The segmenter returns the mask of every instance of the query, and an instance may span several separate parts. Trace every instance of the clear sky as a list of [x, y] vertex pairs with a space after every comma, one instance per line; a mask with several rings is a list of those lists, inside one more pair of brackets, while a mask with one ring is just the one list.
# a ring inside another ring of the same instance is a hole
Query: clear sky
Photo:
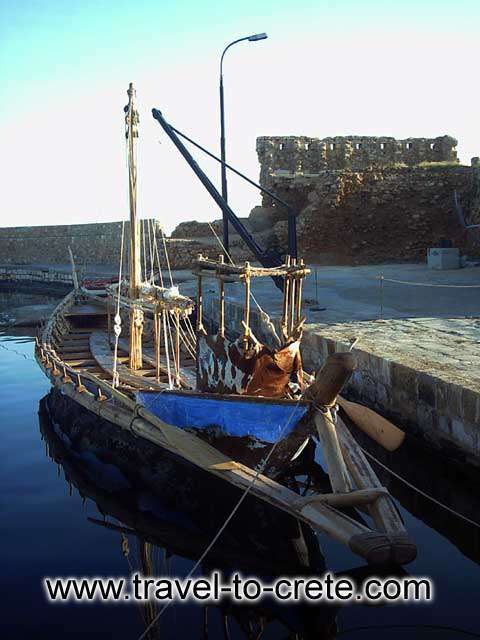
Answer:
[[[469, 165], [471, 155], [480, 155], [479, 112], [479, 0], [296, 0], [229, 1], [195, 0], [156, 1], [92, 0], [0, 0], [0, 114], [2, 207], [0, 226], [72, 223], [117, 220], [128, 216], [123, 110], [129, 81], [136, 83], [140, 114], [139, 169], [140, 215], [160, 219], [168, 232], [181, 220], [219, 218], [219, 214], [201, 185], [151, 115], [151, 107], [159, 108], [170, 122], [215, 152], [219, 151], [218, 58], [225, 45], [235, 38], [266, 30], [268, 40], [238, 44], [228, 52], [225, 62], [227, 160], [257, 180], [259, 171], [254, 142], [258, 135], [391, 135], [396, 137], [452, 135], [459, 140], [459, 158]], [[232, 176], [229, 180], [231, 205], [243, 217], [259, 200], [259, 193]], [[203, 166], [219, 185], [219, 166], [198, 156]]]

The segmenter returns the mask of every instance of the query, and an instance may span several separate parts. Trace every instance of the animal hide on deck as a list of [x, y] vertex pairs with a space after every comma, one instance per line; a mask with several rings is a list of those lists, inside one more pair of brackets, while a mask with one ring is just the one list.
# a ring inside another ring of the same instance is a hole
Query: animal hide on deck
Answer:
[[205, 392], [239, 394], [277, 398], [292, 398], [298, 396], [303, 390], [303, 376], [300, 349], [300, 340], [295, 341], [278, 350], [272, 349], [260, 343], [253, 344], [245, 351], [242, 337], [233, 342], [225, 338], [207, 335], [198, 337], [198, 354], [197, 389]]

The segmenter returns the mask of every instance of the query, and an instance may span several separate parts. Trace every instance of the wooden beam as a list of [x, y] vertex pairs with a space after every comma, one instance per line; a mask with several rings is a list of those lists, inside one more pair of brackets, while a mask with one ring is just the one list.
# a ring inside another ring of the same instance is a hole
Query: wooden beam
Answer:
[[322, 449], [322, 453], [325, 459], [332, 488], [335, 493], [346, 493], [352, 491], [352, 484], [349, 472], [346, 466], [338, 440], [332, 416], [329, 410], [322, 412], [318, 410], [315, 413], [314, 419]]

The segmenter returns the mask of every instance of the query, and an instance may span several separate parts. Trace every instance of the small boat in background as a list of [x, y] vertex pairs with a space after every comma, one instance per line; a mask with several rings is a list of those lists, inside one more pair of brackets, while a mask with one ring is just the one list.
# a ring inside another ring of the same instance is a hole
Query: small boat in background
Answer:
[[[130, 217], [128, 277], [123, 277], [123, 265], [126, 259], [125, 226], [122, 231], [118, 282], [93, 290], [79, 284], [59, 303], [36, 343], [36, 360], [54, 386], [73, 401], [111, 423], [153, 443], [203, 470], [311, 526], [314, 530], [328, 534], [371, 563], [408, 563], [417, 555], [388, 491], [382, 486], [336, 409], [341, 389], [356, 367], [352, 353], [333, 353], [315, 377], [303, 372], [300, 348], [304, 322], [301, 313], [303, 279], [309, 272], [304, 262], [291, 255], [275, 266], [226, 264], [223, 255], [216, 260], [200, 255], [193, 265], [198, 284], [196, 302], [181, 294], [171, 278], [166, 287], [154, 229], [141, 232], [136, 203], [137, 179], [136, 154], [138, 119], [133, 85], [129, 85], [126, 115]], [[250, 322], [251, 286], [253, 278], [271, 277], [282, 284], [283, 312], [277, 329], [265, 313], [264, 318], [272, 333], [272, 344], [264, 344], [255, 336]], [[244, 308], [234, 335], [227, 335], [225, 323], [225, 282], [234, 279], [244, 288]], [[203, 281], [213, 277], [218, 284], [219, 326], [209, 333], [203, 318]], [[300, 494], [285, 479], [309, 476], [316, 457], [323, 460], [329, 483], [327, 491], [319, 492], [308, 481]], [[153, 114], [192, 167], [197, 166], [177, 136], [156, 109]], [[368, 510], [374, 524], [371, 528], [359, 517], [351, 516], [354, 507]], [[208, 190], [221, 200], [213, 185], [208, 181]], [[165, 260], [169, 267], [167, 248], [164, 242]]]

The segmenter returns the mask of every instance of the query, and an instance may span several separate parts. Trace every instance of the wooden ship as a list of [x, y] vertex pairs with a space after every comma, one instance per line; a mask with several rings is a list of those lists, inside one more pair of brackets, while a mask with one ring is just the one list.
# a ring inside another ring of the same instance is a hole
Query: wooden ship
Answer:
[[[303, 278], [309, 273], [304, 263], [292, 256], [273, 267], [227, 264], [222, 256], [216, 261], [199, 255], [193, 268], [198, 281], [197, 301], [180, 294], [172, 279], [166, 287], [159, 259], [155, 277], [154, 260], [158, 250], [153, 232], [150, 236], [151, 274], [147, 275], [145, 235], [137, 216], [137, 183], [136, 150], [138, 123], [134, 88], [130, 84], [125, 118], [128, 165], [130, 224], [127, 279], [122, 276], [126, 241], [123, 227], [118, 281], [98, 291], [82, 286], [73, 270], [75, 287], [57, 306], [37, 341], [35, 353], [39, 365], [56, 388], [83, 407], [120, 428], [149, 441], [239, 489], [239, 502], [250, 494], [339, 541], [371, 564], [411, 562], [417, 551], [387, 490], [381, 484], [341, 416], [348, 414], [356, 424], [393, 448], [403, 438], [395, 427], [367, 409], [340, 399], [340, 391], [356, 367], [352, 352], [332, 354], [315, 377], [303, 372], [300, 350], [304, 320], [301, 315]], [[263, 344], [254, 334], [250, 323], [253, 278], [272, 277], [283, 282], [283, 312], [278, 333], [271, 321], [272, 345]], [[225, 324], [225, 283], [236, 279], [244, 289], [244, 311], [236, 336], [227, 335]], [[203, 316], [203, 290], [205, 278], [214, 278], [218, 284], [219, 325], [210, 333]], [[322, 459], [329, 479], [323, 491], [317, 491], [307, 478], [315, 457]], [[186, 153], [158, 111], [152, 112], [186, 158]], [[210, 182], [209, 190], [218, 202], [221, 197]], [[371, 526], [363, 519], [362, 511], [371, 517]], [[297, 477], [297, 483], [286, 482]]]

